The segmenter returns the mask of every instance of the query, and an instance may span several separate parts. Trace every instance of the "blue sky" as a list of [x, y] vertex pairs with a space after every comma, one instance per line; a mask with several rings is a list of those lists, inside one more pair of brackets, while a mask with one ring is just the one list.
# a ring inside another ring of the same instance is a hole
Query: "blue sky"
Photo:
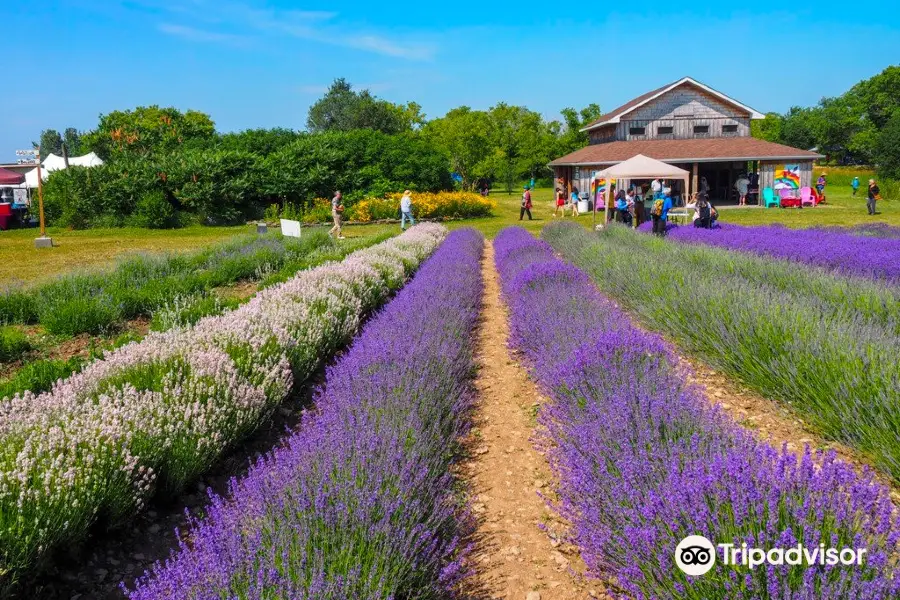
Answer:
[[475, 2], [345, 2], [338, 4], [276, 0], [49, 0], [22, 2], [4, 0], [0, 9], [5, 75], [0, 98], [0, 162], [15, 161], [14, 149], [28, 146], [44, 128], [93, 128], [99, 114], [151, 103], [209, 112], [221, 131], [280, 126], [303, 129], [308, 107], [337, 76], [395, 102], [417, 101], [430, 118], [458, 105], [486, 108], [500, 101], [525, 105], [554, 119], [565, 106], [581, 107], [595, 101], [606, 111], [658, 85], [689, 75], [763, 112], [816, 103], [823, 96], [836, 95], [891, 64], [900, 63], [900, 19], [894, 0], [857, 0], [850, 5], [826, 0], [817, 3], [734, 4], [704, 0], [689, 3], [654, 0], [631, 3]]

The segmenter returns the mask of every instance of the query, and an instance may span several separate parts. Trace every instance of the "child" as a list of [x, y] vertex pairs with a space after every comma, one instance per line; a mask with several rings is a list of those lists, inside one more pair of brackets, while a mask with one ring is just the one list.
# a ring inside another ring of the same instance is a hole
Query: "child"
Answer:
[[564, 207], [565, 203], [565, 195], [564, 191], [560, 188], [556, 188], [556, 206], [555, 211], [553, 216], [558, 218], [561, 209], [564, 217], [565, 211]]
[[859, 178], [855, 176], [852, 180], [851, 182], [852, 192], [852, 196], [856, 197], [859, 187], [860, 187], [860, 183]]

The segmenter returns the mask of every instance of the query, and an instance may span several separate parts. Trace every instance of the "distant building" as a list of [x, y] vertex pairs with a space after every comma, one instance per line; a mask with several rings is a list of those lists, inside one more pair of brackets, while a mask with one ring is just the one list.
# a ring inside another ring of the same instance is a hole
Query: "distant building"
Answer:
[[812, 186], [813, 160], [825, 158], [820, 154], [750, 137], [750, 120], [764, 118], [763, 114], [689, 77], [684, 78], [644, 94], [605, 114], [581, 130], [589, 133], [590, 145], [550, 162], [556, 177], [568, 189], [577, 186], [580, 191], [588, 191], [596, 172], [640, 154], [672, 164], [691, 172], [690, 190], [674, 189], [677, 194], [699, 190], [699, 179], [706, 177], [712, 199], [718, 202], [736, 201], [733, 184], [741, 174], [755, 172], [759, 174], [759, 189], [792, 186]]

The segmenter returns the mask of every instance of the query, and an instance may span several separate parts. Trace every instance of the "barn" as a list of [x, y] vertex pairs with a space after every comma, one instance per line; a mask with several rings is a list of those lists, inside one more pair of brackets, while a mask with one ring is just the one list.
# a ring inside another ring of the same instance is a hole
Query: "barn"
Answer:
[[686, 169], [691, 173], [686, 191], [681, 182], [672, 182], [673, 194], [681, 197], [699, 190], [701, 179], [706, 178], [710, 196], [717, 203], [737, 203], [734, 183], [741, 174], [747, 174], [757, 189], [812, 186], [814, 161], [824, 157], [820, 154], [754, 138], [750, 134], [750, 120], [764, 118], [764, 114], [690, 77], [685, 77], [640, 96], [605, 114], [581, 130], [589, 134], [589, 145], [551, 162], [558, 185], [571, 192], [574, 186], [582, 193], [591, 190], [597, 172], [640, 154]]

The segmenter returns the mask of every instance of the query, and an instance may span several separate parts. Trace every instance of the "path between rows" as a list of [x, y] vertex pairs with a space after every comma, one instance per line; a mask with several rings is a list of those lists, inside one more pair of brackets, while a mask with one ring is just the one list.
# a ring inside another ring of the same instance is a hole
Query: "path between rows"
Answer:
[[463, 476], [469, 485], [472, 507], [478, 518], [477, 546], [472, 558], [476, 574], [469, 590], [473, 596], [495, 599], [534, 600], [567, 600], [605, 597], [597, 581], [585, 580], [579, 575], [584, 568], [576, 548], [559, 540], [558, 536], [567, 529], [539, 494], [552, 494], [552, 476], [547, 460], [532, 444], [536, 409], [542, 400], [534, 383], [530, 381], [524, 368], [514, 361], [507, 349], [509, 330], [506, 309], [502, 302], [492, 246], [487, 242], [482, 268], [485, 289], [476, 346], [479, 371], [475, 383], [478, 393], [474, 429], [468, 441], [472, 457], [463, 468]]

